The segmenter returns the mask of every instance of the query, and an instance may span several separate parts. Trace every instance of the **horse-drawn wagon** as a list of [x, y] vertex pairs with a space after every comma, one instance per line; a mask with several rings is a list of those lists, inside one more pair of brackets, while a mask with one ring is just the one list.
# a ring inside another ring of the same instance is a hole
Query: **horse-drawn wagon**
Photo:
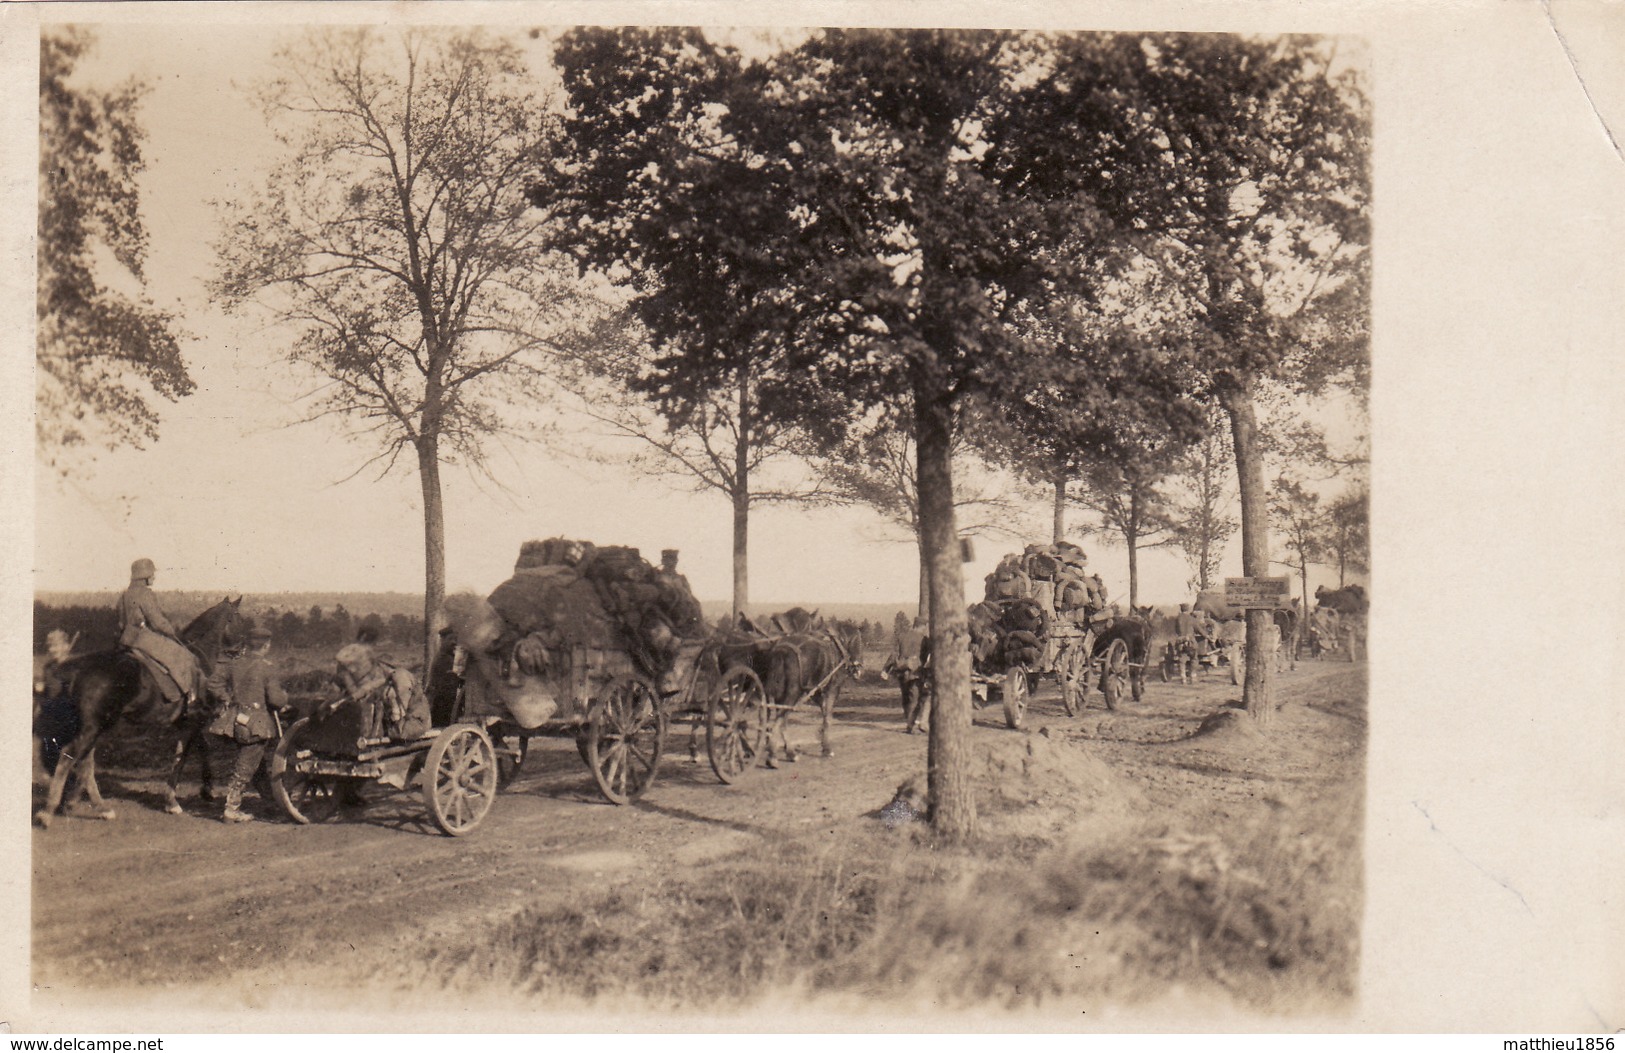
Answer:
[[513, 780], [525, 759], [532, 736], [571, 736], [605, 800], [622, 805], [640, 798], [653, 784], [665, 746], [671, 709], [685, 703], [697, 680], [697, 646], [691, 647], [678, 694], [665, 698], [626, 651], [577, 647], [551, 656], [550, 665], [557, 670], [565, 703], [558, 715], [540, 721], [506, 712], [471, 712], [466, 693], [451, 724], [409, 739], [369, 738], [328, 731], [316, 716], [296, 722], [283, 737], [271, 761], [272, 792], [289, 817], [300, 823], [320, 822], [332, 817], [361, 784], [372, 783], [400, 789], [419, 787], [430, 819], [445, 834], [458, 837], [475, 829], [490, 810], [496, 794]]
[[1118, 615], [1106, 601], [1105, 590], [1097, 576], [1085, 576], [1083, 550], [1064, 542], [1048, 546], [1029, 545], [1023, 553], [1007, 555], [987, 580], [987, 598], [970, 609], [973, 692], [978, 699], [1002, 703], [1007, 726], [1021, 728], [1025, 710], [1043, 675], [1053, 675], [1060, 686], [1063, 706], [1070, 717], [1082, 710], [1091, 681], [1099, 684], [1109, 710], [1130, 694], [1137, 700], [1143, 695], [1145, 663], [1143, 628], [1132, 619]]
[[463, 626], [464, 678], [452, 722], [408, 738], [366, 735], [367, 717], [354, 701], [323, 707], [288, 730], [272, 760], [273, 793], [292, 819], [307, 823], [330, 818], [362, 783], [376, 783], [400, 789], [418, 786], [434, 825], [453, 837], [473, 831], [488, 813], [496, 795], [518, 773], [533, 736], [572, 736], [603, 797], [621, 805], [640, 798], [654, 782], [665, 746], [671, 712], [691, 705], [698, 693], [714, 687], [701, 673], [708, 660], [698, 606], [672, 563], [657, 572], [628, 549], [602, 549], [557, 539], [525, 544], [516, 571]]

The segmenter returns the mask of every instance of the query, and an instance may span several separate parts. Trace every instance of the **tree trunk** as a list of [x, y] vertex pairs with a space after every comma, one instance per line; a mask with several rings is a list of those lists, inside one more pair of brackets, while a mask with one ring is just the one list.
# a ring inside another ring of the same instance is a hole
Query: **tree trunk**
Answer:
[[1129, 500], [1129, 514], [1125, 522], [1124, 537], [1128, 556], [1129, 578], [1129, 601], [1130, 613], [1137, 606], [1138, 592], [1137, 549], [1139, 506], [1138, 495], [1131, 492]]
[[928, 783], [933, 825], [939, 835], [951, 841], [972, 837], [976, 829], [976, 809], [970, 777], [972, 713], [971, 709], [969, 637], [964, 600], [963, 572], [956, 529], [951, 454], [952, 424], [951, 405], [940, 395], [917, 384], [915, 396], [916, 446], [922, 552], [928, 571], [934, 710], [929, 739]]
[[916, 536], [919, 567], [919, 585], [917, 615], [928, 622], [930, 617], [930, 584], [931, 580], [930, 565], [926, 552], [924, 538], [916, 522]]
[[1067, 480], [1064, 474], [1057, 473], [1054, 484], [1053, 533], [1052, 542], [1059, 543], [1066, 539], [1065, 530], [1065, 508]]
[[425, 591], [424, 612], [425, 632], [423, 669], [426, 674], [432, 663], [437, 646], [439, 630], [445, 625], [445, 559], [444, 518], [438, 454], [438, 434], [430, 431], [419, 438], [416, 444], [423, 500], [425, 551]]
[[732, 554], [733, 586], [732, 607], [736, 622], [741, 615], [745, 614], [748, 602], [748, 523], [750, 502], [749, 455], [751, 442], [749, 384], [746, 374], [741, 369], [738, 381], [738, 433], [735, 451], [735, 469], [731, 497], [733, 518], [732, 527], [733, 550]]
[[1129, 605], [1131, 610], [1138, 605], [1137, 536], [1130, 534], [1125, 537], [1128, 554], [1129, 580]]
[[[1221, 401], [1230, 419], [1240, 495], [1243, 550], [1243, 573], [1250, 577], [1266, 577], [1270, 571], [1267, 494], [1264, 466], [1250, 384], [1222, 392]], [[1244, 707], [1259, 727], [1268, 727], [1272, 722], [1273, 712], [1272, 664], [1264, 652], [1263, 643], [1267, 628], [1272, 622], [1270, 611], [1252, 610], [1246, 614], [1246, 674], [1243, 697]]]
[[746, 612], [748, 601], [748, 540], [749, 492], [736, 490], [731, 496], [732, 504], [732, 554], [733, 586], [732, 609], [736, 618]]

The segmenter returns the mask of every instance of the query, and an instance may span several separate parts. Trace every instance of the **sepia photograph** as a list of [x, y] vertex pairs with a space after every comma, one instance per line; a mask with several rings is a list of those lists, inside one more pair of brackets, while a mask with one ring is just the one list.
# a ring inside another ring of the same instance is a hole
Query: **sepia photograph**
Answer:
[[[34, 4], [4, 27], [30, 136], [6, 169], [34, 198], [7, 356], [20, 411], [6, 470], [31, 497], [7, 590], [32, 661], [31, 735], [6, 736], [30, 774], [26, 806], [6, 813], [20, 851], [14, 1020], [77, 1031], [1512, 1031], [1622, 1028], [1618, 689], [1584, 655], [1618, 649], [1618, 537], [1598, 542], [1603, 611], [1579, 636], [1540, 621], [1549, 596], [1494, 576], [1511, 538], [1428, 528], [1441, 508], [1497, 529], [1455, 461], [1469, 435], [1510, 453], [1469, 459], [1484, 486], [1569, 487], [1568, 467], [1542, 479], [1537, 442], [1607, 446], [1591, 500], [1524, 506], [1567, 521], [1559, 550], [1616, 523], [1618, 365], [1512, 382], [1552, 424], [1535, 440], [1456, 379], [1503, 369], [1498, 332], [1418, 340], [1456, 315], [1414, 283], [1436, 269], [1413, 245], [1495, 273], [1495, 259], [1423, 236], [1426, 208], [1381, 204], [1384, 184], [1409, 190], [1440, 131], [1386, 83], [1450, 82], [1456, 47], [1425, 73], [1406, 65], [1449, 20], [1417, 11], [1414, 39], [1326, 4], [1321, 19], [984, 18], [751, 18], [740, 8], [596, 18], [578, 6]], [[1565, 102], [1597, 171], [1563, 168], [1588, 206], [1544, 212], [1573, 241], [1621, 244], [1625, 92], [1617, 78]], [[1625, 34], [1577, 3], [1574, 35], [1539, 53], [1541, 83], [1570, 84]], [[1571, 295], [1607, 303], [1559, 341], [1580, 360], [1619, 348], [1618, 255]], [[1559, 887], [1516, 868], [1583, 827]], [[1499, 755], [1571, 769], [1520, 795]], [[1500, 937], [1537, 959], [1456, 970]]]

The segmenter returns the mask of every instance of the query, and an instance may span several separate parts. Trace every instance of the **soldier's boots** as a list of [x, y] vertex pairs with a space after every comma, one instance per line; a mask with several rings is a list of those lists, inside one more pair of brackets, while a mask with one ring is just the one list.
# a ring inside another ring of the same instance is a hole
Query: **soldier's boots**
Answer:
[[241, 798], [242, 792], [240, 788], [234, 786], [227, 791], [225, 806], [222, 817], [222, 821], [228, 823], [239, 823], [253, 821], [253, 816], [241, 811]]

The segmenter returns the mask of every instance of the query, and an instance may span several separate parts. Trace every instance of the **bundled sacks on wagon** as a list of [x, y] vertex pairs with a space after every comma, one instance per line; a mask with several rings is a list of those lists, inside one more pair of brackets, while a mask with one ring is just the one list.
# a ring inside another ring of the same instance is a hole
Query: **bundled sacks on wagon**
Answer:
[[1132, 668], [1126, 649], [1097, 656], [1098, 644], [1108, 643], [1116, 619], [1100, 577], [1087, 571], [1087, 557], [1079, 546], [1063, 541], [1047, 545], [1030, 544], [1022, 552], [1007, 554], [987, 578], [985, 599], [968, 610], [973, 666], [973, 690], [989, 700], [1001, 699], [1009, 726], [1020, 728], [1027, 698], [1036, 689], [1040, 674], [1053, 674], [1061, 685], [1063, 705], [1070, 716], [1079, 710], [1096, 662], [1103, 667], [1102, 689], [1113, 709]]
[[1107, 601], [1104, 585], [1099, 577], [1088, 572], [1086, 555], [1080, 547], [1070, 542], [1060, 541], [1048, 545], [1028, 544], [1023, 552], [1005, 555], [986, 581], [985, 602], [999, 604], [1022, 599], [1033, 599], [1050, 617], [1076, 624], [1085, 622], [1093, 612], [1105, 609]]
[[706, 631], [702, 611], [685, 578], [675, 570], [675, 552], [668, 552], [661, 568], [653, 567], [633, 548], [557, 538], [524, 543], [512, 577], [495, 588], [462, 638], [470, 666], [464, 689], [464, 716], [506, 716], [523, 728], [534, 728], [549, 720], [578, 718], [566, 709], [594, 694], [594, 684], [576, 681], [638, 675], [667, 693], [696, 654]]

